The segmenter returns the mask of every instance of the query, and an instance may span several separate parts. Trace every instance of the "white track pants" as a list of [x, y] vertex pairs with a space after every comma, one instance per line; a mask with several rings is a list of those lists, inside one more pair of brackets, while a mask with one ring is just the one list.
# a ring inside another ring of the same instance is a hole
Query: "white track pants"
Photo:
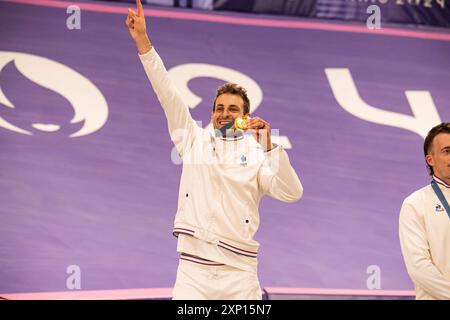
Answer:
[[262, 296], [257, 274], [225, 265], [217, 266], [205, 265], [198, 263], [180, 259], [177, 273], [177, 277], [173, 292], [173, 300], [199, 300], [203, 299], [214, 300], [261, 300]]

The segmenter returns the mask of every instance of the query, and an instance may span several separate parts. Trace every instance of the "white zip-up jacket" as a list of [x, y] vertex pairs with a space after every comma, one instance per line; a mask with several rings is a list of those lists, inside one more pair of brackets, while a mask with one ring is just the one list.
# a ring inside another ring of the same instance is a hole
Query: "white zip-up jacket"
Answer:
[[[415, 192], [406, 198], [403, 203], [400, 214], [399, 223], [399, 233], [401, 248], [408, 273], [415, 285], [416, 299], [450, 299], [450, 218], [430, 184]], [[447, 200], [450, 201], [450, 186], [437, 177], [433, 177]]]
[[297, 175], [291, 165], [286, 151], [280, 145], [266, 153], [252, 136], [245, 135], [229, 138], [218, 137], [212, 132], [199, 127], [192, 118], [182, 98], [171, 81], [162, 61], [154, 48], [147, 53], [139, 56], [149, 79], [167, 118], [169, 132], [177, 150], [183, 161], [183, 168], [180, 184], [178, 206], [173, 231], [174, 235], [185, 234], [241, 255], [255, 258], [260, 244], [253, 239], [259, 225], [259, 202], [264, 194], [286, 202], [294, 202], [302, 197], [303, 188]]

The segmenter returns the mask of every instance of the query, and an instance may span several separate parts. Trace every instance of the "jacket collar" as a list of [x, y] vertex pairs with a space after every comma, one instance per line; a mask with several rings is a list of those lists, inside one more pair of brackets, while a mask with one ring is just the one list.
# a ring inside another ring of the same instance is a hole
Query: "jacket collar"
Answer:
[[437, 183], [447, 188], [450, 188], [450, 185], [446, 183], [446, 182], [439, 178], [434, 175], [433, 176], [433, 180]]
[[225, 141], [233, 141], [240, 140], [244, 138], [242, 131], [238, 130], [229, 129], [226, 133], [225, 136], [222, 131], [218, 129], [216, 129], [215, 132], [215, 137], [218, 138], [219, 138]]

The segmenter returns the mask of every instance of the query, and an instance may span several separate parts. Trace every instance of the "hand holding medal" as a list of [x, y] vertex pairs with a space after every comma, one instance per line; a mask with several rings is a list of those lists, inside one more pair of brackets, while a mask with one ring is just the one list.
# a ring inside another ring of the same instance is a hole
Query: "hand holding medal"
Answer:
[[236, 130], [248, 131], [252, 132], [255, 138], [263, 147], [265, 151], [269, 151], [273, 148], [272, 145], [270, 135], [270, 124], [266, 121], [258, 117], [254, 117], [252, 118], [248, 115], [243, 115], [245, 116], [240, 116], [236, 118], [234, 122], [234, 126]]

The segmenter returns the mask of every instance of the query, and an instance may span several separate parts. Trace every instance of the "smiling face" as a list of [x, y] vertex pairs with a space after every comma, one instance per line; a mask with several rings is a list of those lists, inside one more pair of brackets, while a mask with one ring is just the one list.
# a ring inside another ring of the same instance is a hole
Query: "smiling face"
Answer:
[[445, 181], [450, 181], [450, 133], [440, 133], [434, 137], [431, 145], [431, 149], [426, 156], [426, 160], [427, 164], [431, 166], [435, 175]]
[[241, 96], [235, 94], [225, 93], [218, 96], [215, 102], [214, 109], [211, 115], [211, 121], [215, 129], [219, 129], [221, 128], [232, 120], [239, 116], [244, 115], [244, 102]]

